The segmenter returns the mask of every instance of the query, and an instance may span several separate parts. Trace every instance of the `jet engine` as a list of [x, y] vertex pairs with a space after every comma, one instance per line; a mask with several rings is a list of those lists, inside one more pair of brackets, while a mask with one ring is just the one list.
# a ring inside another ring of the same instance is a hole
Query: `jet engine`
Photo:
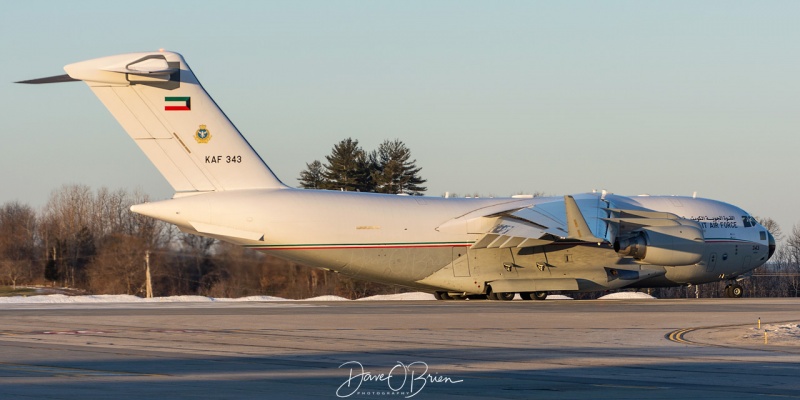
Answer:
[[641, 262], [656, 265], [678, 266], [691, 265], [698, 263], [702, 259], [704, 251], [704, 236], [702, 230], [694, 226], [678, 225], [676, 226], [650, 226], [641, 228], [628, 237], [619, 239], [614, 244], [614, 249], [620, 256], [631, 257]]

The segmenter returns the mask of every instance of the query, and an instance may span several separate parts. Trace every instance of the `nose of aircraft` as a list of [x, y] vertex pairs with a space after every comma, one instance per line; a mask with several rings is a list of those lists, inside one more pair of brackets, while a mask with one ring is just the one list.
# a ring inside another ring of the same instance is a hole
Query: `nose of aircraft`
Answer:
[[775, 252], [776, 248], [776, 242], [774, 236], [768, 231], [767, 230], [768, 240], [769, 246], [768, 259], [772, 257], [772, 256]]

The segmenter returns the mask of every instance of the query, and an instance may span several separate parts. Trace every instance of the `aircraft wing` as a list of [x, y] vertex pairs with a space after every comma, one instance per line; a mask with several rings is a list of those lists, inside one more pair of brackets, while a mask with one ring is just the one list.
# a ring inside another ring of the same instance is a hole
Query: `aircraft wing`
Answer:
[[548, 244], [558, 240], [562, 232], [548, 228], [548, 227], [526, 219], [516, 217], [512, 214], [497, 218], [495, 223], [488, 232], [483, 235], [471, 248], [473, 249], [494, 248], [528, 247], [537, 246]]
[[[494, 223], [475, 243], [471, 248], [475, 249], [492, 248], [531, 247], [544, 245], [561, 240], [571, 240], [595, 243], [607, 242], [607, 240], [595, 235], [589, 225], [583, 211], [573, 196], [564, 196], [563, 201], [556, 200], [551, 202], [511, 210], [481, 217], [485, 220], [494, 219]], [[597, 222], [596, 212], [589, 221]], [[601, 221], [600, 228], [605, 232], [605, 222]], [[590, 213], [594, 207], [587, 207], [583, 205]]]
[[700, 229], [695, 221], [683, 219], [676, 214], [645, 209], [637, 209], [614, 207], [614, 202], [594, 194], [586, 194], [545, 199], [523, 205], [510, 203], [503, 205], [498, 209], [485, 210], [483, 214], [472, 214], [467, 216], [468, 233], [481, 234], [470, 249], [536, 247], [560, 241], [595, 243], [615, 243], [618, 238], [626, 239], [640, 235], [643, 230], [655, 234], [666, 234], [673, 231], [675, 227], [690, 227]]

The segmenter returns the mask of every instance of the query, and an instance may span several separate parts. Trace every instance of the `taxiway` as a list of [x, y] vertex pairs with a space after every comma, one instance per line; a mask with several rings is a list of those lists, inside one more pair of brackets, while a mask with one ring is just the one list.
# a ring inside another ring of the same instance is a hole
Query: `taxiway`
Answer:
[[0, 399], [251, 398], [309, 399], [313, 398], [518, 399], [724, 398], [733, 399], [765, 396], [800, 397], [800, 344], [770, 345], [748, 336], [761, 318], [762, 323], [800, 321], [800, 299], [690, 299], [665, 300], [502, 302], [494, 301], [290, 302], [143, 304], [5, 304], [0, 312]]

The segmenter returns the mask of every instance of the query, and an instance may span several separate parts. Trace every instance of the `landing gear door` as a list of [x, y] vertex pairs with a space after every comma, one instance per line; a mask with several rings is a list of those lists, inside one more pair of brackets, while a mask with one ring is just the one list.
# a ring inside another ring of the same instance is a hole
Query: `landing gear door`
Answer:
[[470, 277], [469, 259], [466, 247], [452, 247], [452, 265], [454, 277]]

